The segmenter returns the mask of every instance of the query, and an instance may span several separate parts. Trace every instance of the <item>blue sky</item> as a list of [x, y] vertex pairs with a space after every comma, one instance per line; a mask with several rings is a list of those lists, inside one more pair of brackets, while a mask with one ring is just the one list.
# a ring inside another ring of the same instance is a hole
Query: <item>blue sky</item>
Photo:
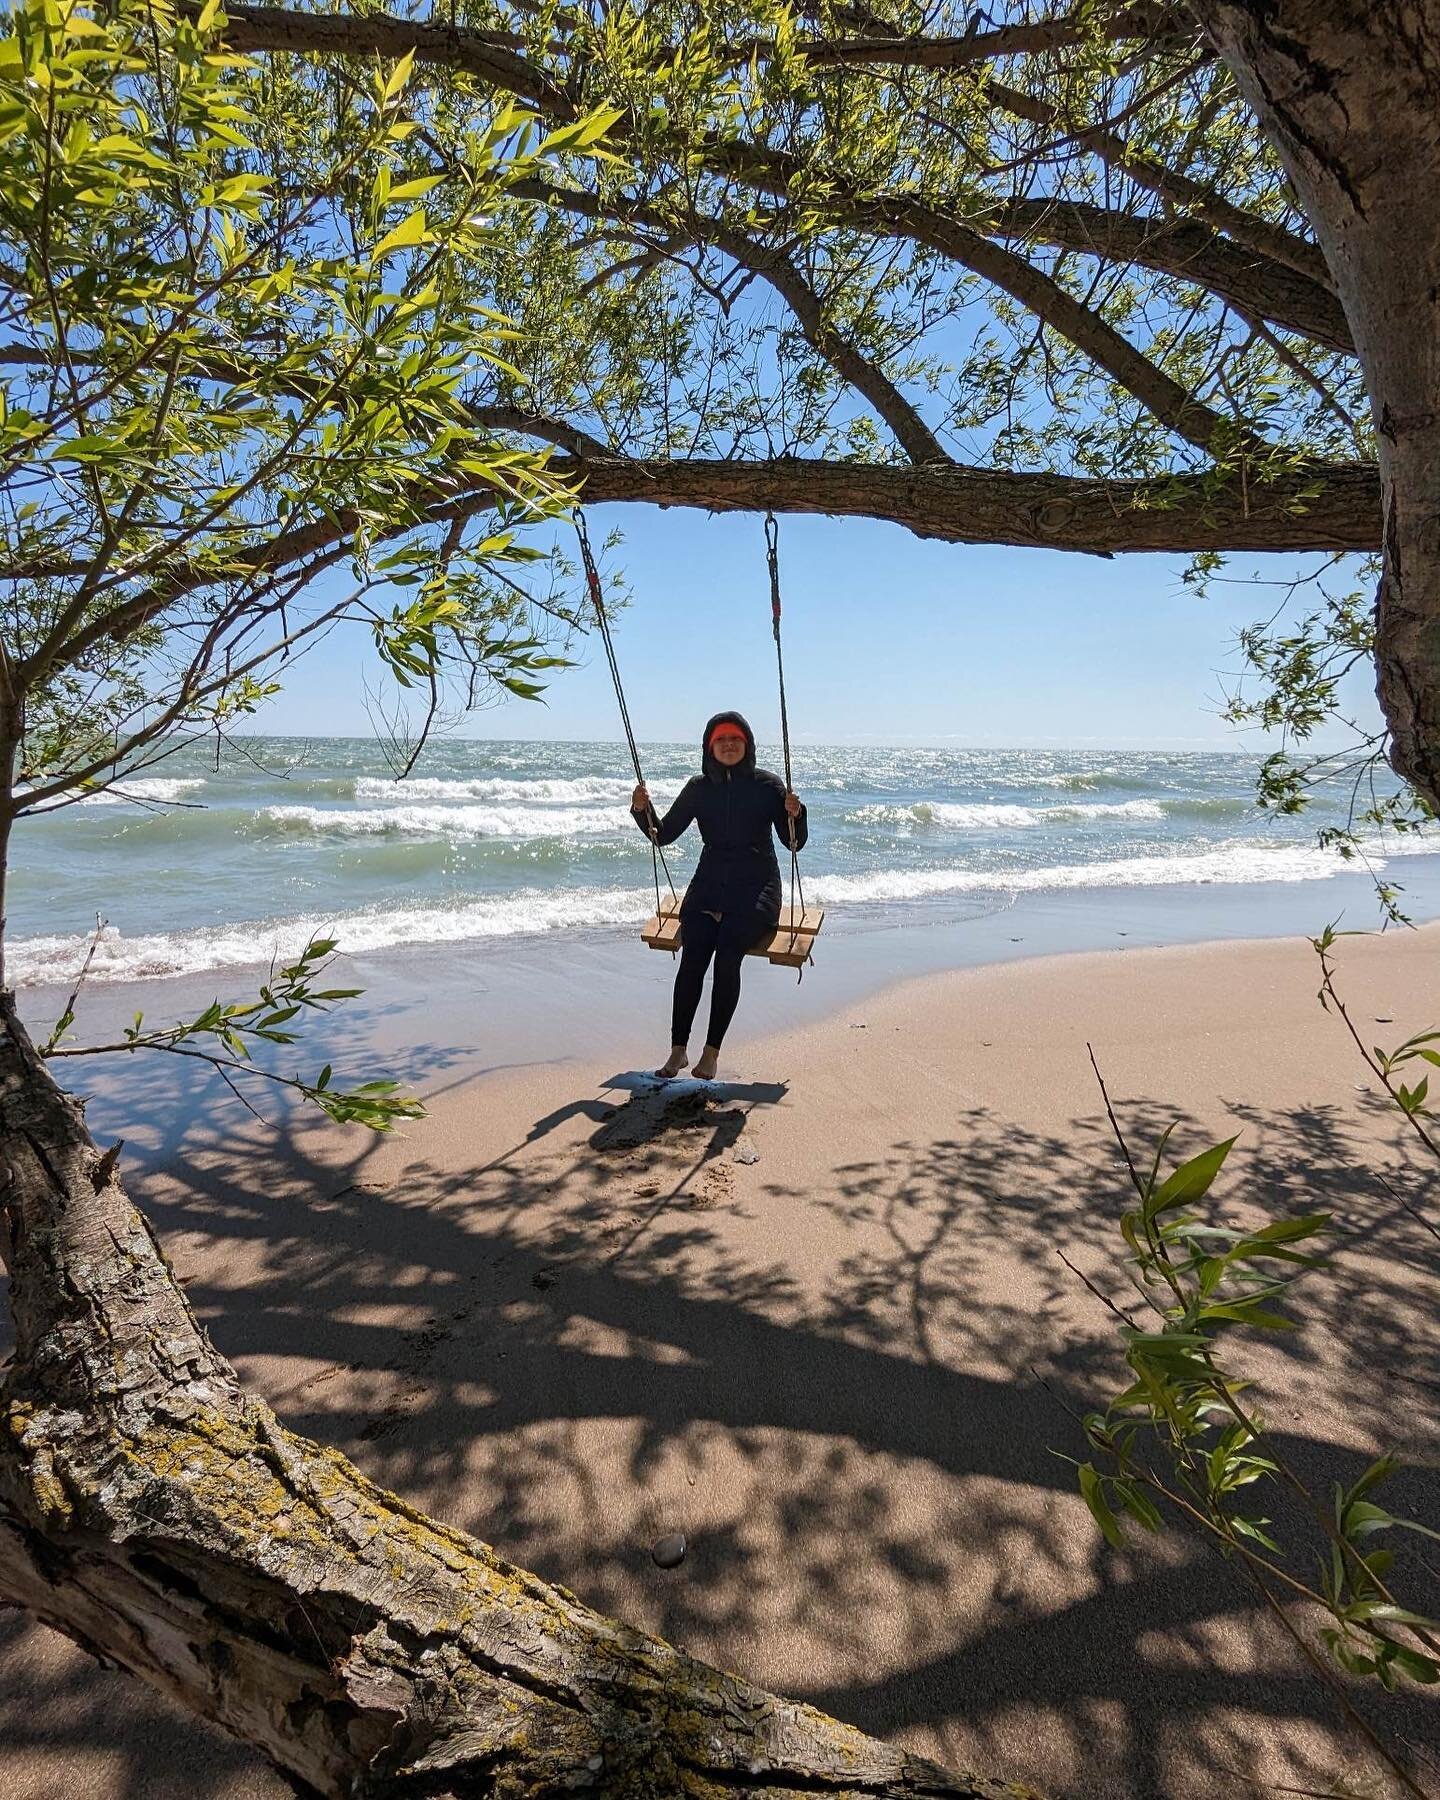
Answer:
[[[1237, 668], [1236, 632], [1279, 604], [1277, 588], [1223, 583], [1202, 597], [1181, 583], [1184, 557], [1115, 557], [926, 543], [894, 524], [788, 516], [780, 521], [786, 664], [793, 737], [820, 742], [1248, 749], [1264, 747], [1259, 735], [1234, 731], [1219, 717], [1222, 685]], [[626, 540], [606, 561], [626, 573], [634, 600], [616, 622], [616, 641], [633, 720], [641, 740], [691, 740], [712, 711], [738, 706], [768, 741], [778, 736], [778, 709], [761, 520], [757, 517], [614, 505], [592, 509], [591, 534], [597, 545], [618, 524]], [[278, 733], [370, 735], [363, 683], [377, 674], [363, 632], [329, 640], [288, 671], [286, 692], [254, 720], [254, 729]], [[543, 706], [514, 701], [466, 717], [456, 735], [484, 738], [617, 739], [620, 729], [608, 673], [597, 646], [585, 646], [585, 666], [558, 673]], [[1319, 560], [1250, 556], [1236, 559], [1227, 574], [1283, 579]], [[1363, 723], [1378, 720], [1368, 670], [1352, 678], [1346, 698]]]

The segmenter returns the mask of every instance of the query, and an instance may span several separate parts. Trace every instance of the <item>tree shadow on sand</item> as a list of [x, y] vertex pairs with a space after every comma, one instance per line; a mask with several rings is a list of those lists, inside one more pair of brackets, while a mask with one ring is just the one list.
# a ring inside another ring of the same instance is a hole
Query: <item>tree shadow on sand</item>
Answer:
[[[932, 1141], [892, 1144], [795, 1192], [766, 1177], [765, 1143], [785, 1125], [768, 1096], [644, 1088], [579, 1095], [543, 1116], [512, 1148], [462, 1170], [413, 1156], [426, 1142], [363, 1146], [290, 1119], [280, 1143], [237, 1119], [170, 1154], [171, 1179], [137, 1189], [217, 1343], [293, 1427], [345, 1449], [366, 1471], [599, 1606], [871, 1730], [956, 1763], [1077, 1795], [1199, 1797], [1236, 1784], [1227, 1772], [1321, 1788], [1354, 1765], [1323, 1695], [1226, 1565], [1178, 1533], [1116, 1553], [1099, 1542], [1056, 1450], [1076, 1453], [1080, 1436], [1065, 1408], [1093, 1405], [1117, 1379], [1118, 1351], [1106, 1317], [1056, 1252], [1112, 1292], [1123, 1171], [1099, 1114], [1049, 1136], [962, 1112]], [[1217, 1204], [1237, 1220], [1338, 1203], [1343, 1219], [1334, 1269], [1309, 1284], [1304, 1332], [1256, 1348], [1252, 1368], [1285, 1456], [1316, 1485], [1357, 1474], [1372, 1447], [1395, 1441], [1433, 1459], [1437, 1437], [1431, 1396], [1389, 1371], [1420, 1375], [1437, 1337], [1435, 1248], [1379, 1181], [1363, 1120], [1322, 1108], [1276, 1116], [1236, 1107], [1247, 1133]], [[108, 1678], [72, 1660], [57, 1668], [21, 1653], [34, 1628], [10, 1629], [0, 1728], [60, 1758], [94, 1743]], [[161, 1795], [167, 1709], [130, 1685], [99, 1794]], [[1361, 1693], [1365, 1709], [1417, 1745], [1440, 1736], [1440, 1711], [1423, 1700]], [[238, 1752], [223, 1747], [189, 1793], [269, 1795], [265, 1773], [235, 1788]], [[1137, 1143], [1151, 1142], [1173, 1111], [1148, 1099], [1122, 1109]], [[658, 1571], [648, 1546], [674, 1528], [692, 1542], [681, 1570]], [[1434, 1477], [1413, 1470], [1392, 1494], [1398, 1511], [1424, 1514]], [[1175, 1145], [1184, 1154], [1212, 1135], [1185, 1119]], [[160, 1096], [150, 1095], [153, 1129], [170, 1144]], [[1325, 1392], [1344, 1395], [1346, 1418], [1324, 1411]]]

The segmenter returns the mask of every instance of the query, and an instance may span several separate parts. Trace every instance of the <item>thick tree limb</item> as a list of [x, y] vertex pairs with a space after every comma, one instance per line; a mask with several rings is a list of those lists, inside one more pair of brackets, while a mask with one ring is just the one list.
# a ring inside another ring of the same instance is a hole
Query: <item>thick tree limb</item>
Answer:
[[[1373, 464], [1302, 466], [1265, 485], [1252, 478], [1180, 475], [1141, 481], [1112, 481], [1037, 473], [1014, 473], [948, 463], [916, 467], [789, 458], [762, 460], [648, 460], [605, 453], [591, 455], [551, 459], [549, 471], [576, 487], [585, 503], [624, 502], [725, 511], [783, 512], [892, 521], [922, 537], [956, 543], [1001, 544], [1113, 555], [1134, 552], [1374, 550], [1380, 547], [1379, 482]], [[276, 572], [351, 539], [360, 521], [343, 512], [261, 540], [231, 568]], [[481, 512], [494, 503], [493, 489], [479, 486], [417, 495], [413, 517], [397, 523], [383, 538]], [[127, 618], [155, 616], [179, 597], [219, 579], [211, 571], [178, 563], [154, 589], [131, 600]], [[568, 423], [502, 407], [483, 409], [495, 426], [559, 445], [596, 440]], [[64, 568], [16, 570], [0, 567], [0, 580], [62, 575]]]
[[919, 536], [957, 543], [993, 543], [1109, 554], [1140, 551], [1374, 549], [1379, 541], [1378, 488], [1374, 466], [1359, 464], [1295, 471], [1264, 487], [1235, 476], [1224, 478], [1179, 476], [1153, 482], [1114, 482], [943, 465], [911, 468], [789, 459], [760, 463], [717, 461], [653, 462], [620, 459], [583, 465], [553, 464], [557, 471], [583, 480], [586, 504], [620, 501], [701, 508], [708, 511], [761, 510], [884, 519], [900, 524]]
[[[1194, 34], [1194, 21], [1179, 7], [1139, 4], [1121, 8], [1109, 16], [1085, 19], [1069, 16], [970, 32], [966, 35], [928, 38], [897, 34], [838, 39], [801, 39], [794, 46], [795, 52], [815, 66], [896, 66], [912, 68], [955, 69], [1016, 56], [1054, 52], [1096, 39], [1151, 39], [1170, 34]], [[773, 45], [758, 40], [736, 47], [738, 55], [758, 54], [762, 60], [773, 53]]]
[[[396, 60], [412, 51], [417, 63], [452, 68], [524, 99], [551, 118], [567, 122], [579, 117], [579, 108], [564, 86], [513, 49], [509, 34], [406, 20], [381, 13], [323, 13], [235, 2], [226, 6], [226, 42], [239, 51], [276, 51], [310, 55], [377, 56]], [[181, 0], [179, 10], [194, 17], [202, 9], [196, 0]]]
[[79, 1106], [56, 1088], [4, 994], [0, 1003], [0, 1251], [10, 1275], [17, 1347], [0, 1398], [0, 1600], [18, 1604], [252, 1744], [316, 1793], [372, 1800], [435, 1796], [530, 1800], [566, 1791], [693, 1800], [818, 1794], [1000, 1800], [1026, 1791], [997, 1781], [964, 1778], [690, 1659], [656, 1639], [613, 1622], [368, 1482], [337, 1453], [292, 1435], [249, 1396], [205, 1336], [155, 1239], [86, 1131]]
[[1135, 264], [1203, 287], [1240, 311], [1306, 337], [1332, 350], [1354, 354], [1353, 339], [1340, 302], [1330, 287], [1218, 232], [1200, 219], [1147, 216], [1059, 198], [1015, 198], [967, 222], [985, 234], [1045, 243], [1121, 265]]

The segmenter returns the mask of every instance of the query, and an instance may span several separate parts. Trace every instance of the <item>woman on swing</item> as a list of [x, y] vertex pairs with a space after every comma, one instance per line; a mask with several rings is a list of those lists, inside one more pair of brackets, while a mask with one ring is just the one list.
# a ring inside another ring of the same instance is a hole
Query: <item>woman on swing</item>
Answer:
[[689, 780], [662, 820], [657, 818], [644, 782], [634, 788], [631, 811], [639, 830], [662, 847], [675, 841], [694, 822], [705, 846], [681, 906], [682, 950], [674, 991], [670, 1057], [655, 1073], [664, 1079], [678, 1076], [689, 1064], [688, 1042], [707, 968], [714, 959], [710, 1019], [704, 1050], [692, 1069], [698, 1079], [713, 1080], [720, 1049], [740, 996], [742, 958], [750, 947], [777, 928], [781, 907], [781, 876], [775, 848], [776, 835], [787, 848], [803, 849], [808, 836], [806, 808], [774, 773], [756, 768], [754, 734], [741, 714], [723, 711], [707, 723], [702, 742], [702, 773]]

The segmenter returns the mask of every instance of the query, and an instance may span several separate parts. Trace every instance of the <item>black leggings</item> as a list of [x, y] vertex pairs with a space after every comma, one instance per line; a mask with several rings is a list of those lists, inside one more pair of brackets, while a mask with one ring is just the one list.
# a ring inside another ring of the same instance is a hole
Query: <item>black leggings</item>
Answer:
[[766, 929], [766, 921], [751, 907], [717, 918], [703, 911], [684, 915], [681, 958], [674, 986], [671, 1045], [686, 1045], [700, 1000], [706, 970], [714, 958], [710, 1019], [706, 1042], [718, 1048], [734, 1015], [740, 994], [742, 961], [747, 950]]

